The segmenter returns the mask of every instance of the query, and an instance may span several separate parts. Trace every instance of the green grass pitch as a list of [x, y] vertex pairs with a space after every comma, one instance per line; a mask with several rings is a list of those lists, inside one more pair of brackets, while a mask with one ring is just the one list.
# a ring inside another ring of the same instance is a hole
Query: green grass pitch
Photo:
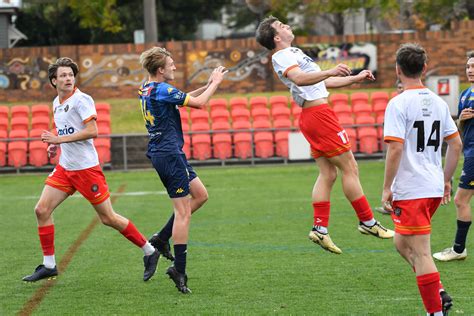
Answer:
[[[180, 294], [164, 273], [170, 263], [161, 257], [156, 274], [149, 282], [142, 282], [142, 252], [112, 229], [99, 224], [75, 253], [66, 270], [61, 272], [56, 281], [42, 281], [32, 284], [22, 283], [21, 278], [32, 271], [42, 260], [33, 210], [42, 188], [45, 175], [5, 175], [0, 177], [1, 232], [0, 315], [13, 315], [18, 313], [45, 282], [54, 283], [34, 311], [34, 315], [113, 315], [230, 314], [353, 315], [425, 315], [413, 272], [395, 250], [392, 242], [360, 234], [357, 230], [357, 217], [342, 192], [339, 178], [331, 197], [330, 233], [333, 240], [343, 251], [342, 255], [329, 254], [307, 239], [312, 222], [311, 191], [318, 172], [314, 164], [222, 168], [195, 168], [208, 189], [210, 198], [207, 204], [192, 216], [188, 254], [188, 285], [194, 292], [187, 296]], [[171, 204], [154, 170], [106, 173], [111, 192], [116, 192], [121, 185], [125, 185], [125, 193], [117, 196], [114, 207], [117, 212], [131, 219], [145, 235], [149, 236], [163, 225], [171, 213]], [[56, 257], [58, 262], [95, 216], [93, 209], [84, 199], [72, 197], [55, 211], [56, 237]], [[473, 287], [474, 273], [472, 258], [468, 257], [464, 262], [437, 263], [443, 283], [455, 302], [451, 314], [474, 315]], [[433, 220], [432, 249], [438, 251], [451, 245], [455, 230], [455, 209], [453, 203], [439, 209]], [[379, 205], [383, 175], [383, 161], [359, 162], [361, 179], [366, 195], [373, 206]], [[393, 227], [390, 217], [376, 213], [376, 217], [386, 226]], [[471, 230], [467, 247], [474, 245], [474, 234]]]

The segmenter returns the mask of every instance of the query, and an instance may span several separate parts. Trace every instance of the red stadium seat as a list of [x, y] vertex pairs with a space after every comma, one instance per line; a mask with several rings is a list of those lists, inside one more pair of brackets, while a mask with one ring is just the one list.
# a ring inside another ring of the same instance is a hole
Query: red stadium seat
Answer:
[[270, 121], [270, 112], [268, 109], [268, 108], [257, 107], [257, 108], [251, 110], [253, 121], [259, 121], [261, 120]]
[[99, 120], [101, 116], [110, 116], [110, 108], [111, 108], [109, 103], [101, 102], [95, 104], [97, 115]]
[[230, 103], [231, 111], [238, 108], [243, 109], [248, 109], [248, 106], [247, 99], [242, 97], [233, 97], [235, 98], [231, 98], [229, 102]]
[[291, 110], [292, 114], [292, 119], [293, 117], [292, 123], [293, 121], [293, 127], [299, 128], [299, 118], [302, 111], [302, 109], [300, 106], [296, 105], [294, 106], [293, 106]]
[[186, 107], [179, 107], [180, 116], [182, 124], [184, 122], [189, 123], [190, 116], [188, 111]]
[[[4, 141], [0, 140], [0, 167], [2, 167], [6, 165], [6, 159], [7, 147], [6, 140]], [[0, 130], [0, 139], [6, 139], [7, 137], [7, 132], [4, 130]]]
[[9, 122], [8, 118], [0, 117], [0, 131], [7, 131], [9, 126]]
[[12, 130], [9, 135], [10, 141], [7, 146], [8, 156], [8, 165], [17, 168], [21, 167], [26, 165], [27, 161], [27, 148], [28, 148], [26, 140], [20, 140], [16, 141], [12, 139], [19, 138], [28, 138], [27, 130]]
[[359, 103], [357, 104], [352, 106], [352, 109], [355, 116], [368, 116], [372, 115], [372, 107], [367, 103]]
[[242, 159], [246, 159], [252, 157], [252, 136], [250, 132], [239, 132], [239, 130], [250, 130], [251, 126], [249, 121], [238, 121], [233, 123], [234, 135], [233, 134], [234, 152], [236, 157]]
[[389, 100], [389, 95], [387, 92], [383, 91], [379, 91], [377, 92], [373, 92], [371, 95], [371, 100], [374, 113], [375, 112], [376, 116], [383, 114], [384, 114], [387, 104]]
[[265, 158], [272, 157], [274, 154], [273, 137], [272, 132], [268, 131], [259, 131], [260, 129], [264, 129], [271, 128], [271, 125], [269, 121], [262, 120], [258, 120], [253, 122], [253, 127], [255, 130], [254, 134], [255, 152], [255, 156], [261, 158]]
[[258, 108], [264, 108], [266, 109], [268, 104], [268, 100], [267, 97], [263, 96], [254, 96], [256, 97], [251, 97], [249, 102], [251, 111]]
[[232, 138], [230, 133], [217, 133], [219, 134], [214, 134], [212, 139], [213, 145], [213, 156], [218, 159], [224, 160], [230, 158], [232, 155]]
[[183, 122], [182, 120], [181, 124], [182, 130], [183, 132], [187, 132], [190, 131], [190, 126], [187, 122]]
[[248, 109], [238, 108], [236, 109], [232, 109], [231, 114], [232, 120], [233, 122], [242, 121], [247, 121], [247, 123], [250, 119], [250, 113]]
[[50, 121], [49, 117], [40, 115], [32, 116], [32, 118], [31, 122], [32, 122], [31, 128], [34, 129], [49, 130], [50, 128]]
[[352, 107], [359, 104], [368, 104], [369, 102], [369, 97], [368, 93], [364, 92], [357, 92], [351, 94], [351, 103]]
[[195, 132], [196, 131], [209, 131], [209, 123], [205, 122], [207, 123], [200, 122], [202, 123], [197, 122], [199, 123], [192, 123], [191, 127], [191, 131]]
[[29, 122], [28, 118], [22, 117], [15, 117], [11, 119], [11, 130], [23, 130], [28, 131], [29, 129]]
[[[274, 134], [275, 142], [276, 156], [278, 156], [288, 158], [288, 136], [290, 132], [290, 130], [275, 130], [275, 136]], [[274, 127], [275, 129], [284, 128], [291, 128], [291, 121], [288, 119], [280, 119], [274, 121]]]
[[[38, 167], [42, 166], [47, 165], [49, 161], [47, 151], [48, 144], [44, 143], [39, 139], [37, 140], [30, 140], [28, 147], [29, 155], [29, 164]], [[42, 129], [31, 129], [29, 136], [31, 138], [40, 138], [43, 131]], [[44, 118], [46, 117], [39, 116], [39, 118]]]
[[277, 95], [279, 96], [274, 96], [270, 97], [269, 101], [271, 109], [280, 108], [289, 108], [288, 103], [288, 97], [286, 96]]
[[345, 104], [338, 104], [333, 106], [333, 110], [335, 113], [337, 117], [348, 116], [352, 116], [352, 109], [349, 105]]
[[19, 105], [15, 106], [12, 106], [11, 109], [11, 119], [19, 117], [26, 118], [28, 119], [29, 117], [30, 109], [28, 106], [24, 105]]
[[110, 138], [104, 138], [100, 137], [95, 139], [94, 140], [94, 145], [98, 154], [98, 156], [100, 164], [109, 163], [111, 160], [111, 142]]
[[223, 98], [217, 98], [213, 99], [210, 99], [209, 104], [211, 111], [211, 112], [218, 109], [223, 110], [227, 110], [227, 100]]
[[102, 115], [102, 118], [97, 120], [97, 126], [99, 135], [107, 135], [111, 133], [111, 121], [110, 116], [108, 116]]
[[227, 109], [223, 109], [217, 108], [219, 109], [211, 109], [211, 113], [210, 114], [212, 123], [217, 122], [223, 121], [226, 122], [230, 121], [229, 120], [230, 114], [228, 110]]
[[397, 91], [393, 91], [392, 93], [391, 91], [390, 98], [393, 98], [398, 95], [398, 92]]
[[[379, 143], [379, 149], [382, 150], [384, 145], [383, 138], [383, 126], [379, 126], [381, 127], [377, 127], [377, 135]], [[376, 123], [379, 124], [383, 124], [384, 122], [384, 116], [382, 115], [380, 115], [376, 117]]]
[[329, 95], [329, 101], [331, 106], [333, 107], [337, 105], [349, 105], [349, 98], [347, 94], [343, 93], [335, 93]]
[[[365, 153], [367, 154], [371, 154], [379, 150], [379, 144], [377, 136], [377, 129], [373, 126], [362, 126], [357, 128], [357, 135], [359, 147], [359, 152]], [[371, 116], [363, 116], [359, 117], [356, 117], [356, 124], [375, 124], [375, 118]]]
[[288, 119], [289, 121], [291, 113], [291, 112], [289, 108], [287, 107], [276, 107], [271, 110], [273, 120]]
[[49, 105], [43, 104], [36, 104], [31, 107], [32, 118], [39, 117], [47, 117], [49, 120], [50, 116], [50, 112], [51, 112]]
[[4, 105], [0, 105], [0, 120], [5, 119], [8, 121], [9, 117], [9, 107]]
[[200, 109], [192, 109], [190, 115], [192, 123], [209, 123], [209, 114], [206, 110]]
[[194, 134], [191, 139], [192, 147], [192, 155], [194, 159], [201, 160], [205, 160], [210, 158], [211, 156], [211, 140], [210, 135], [206, 134]]
[[190, 135], [184, 134], [183, 137], [184, 140], [183, 151], [188, 159], [191, 157], [191, 139]]

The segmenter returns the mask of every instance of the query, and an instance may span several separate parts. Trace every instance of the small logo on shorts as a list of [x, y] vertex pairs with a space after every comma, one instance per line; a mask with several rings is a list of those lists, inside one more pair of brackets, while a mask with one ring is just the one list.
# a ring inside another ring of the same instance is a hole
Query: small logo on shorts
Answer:
[[91, 187], [91, 191], [93, 192], [97, 192], [99, 188], [97, 184], [93, 184]]
[[402, 211], [401, 208], [396, 208], [394, 209], [394, 213], [396, 216], [400, 216]]
[[180, 188], [176, 190], [176, 193], [179, 194], [184, 192], [185, 191], [181, 188]]

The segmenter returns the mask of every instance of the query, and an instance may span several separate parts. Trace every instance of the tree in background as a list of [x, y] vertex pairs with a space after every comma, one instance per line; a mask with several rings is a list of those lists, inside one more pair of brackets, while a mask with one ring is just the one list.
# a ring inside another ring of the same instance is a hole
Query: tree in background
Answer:
[[[133, 43], [133, 31], [139, 29], [143, 29], [143, 2], [135, 0], [32, 0], [24, 0], [22, 9], [19, 13], [16, 20], [16, 27], [27, 36], [28, 40], [21, 41], [17, 46], [38, 46], [113, 43]], [[158, 25], [158, 35], [159, 41], [179, 40], [187, 40], [194, 39], [198, 24], [204, 19], [219, 19], [221, 8], [232, 0], [214, 0], [210, 3], [205, 0], [175, 0], [171, 1], [157, 0], [156, 6]]]

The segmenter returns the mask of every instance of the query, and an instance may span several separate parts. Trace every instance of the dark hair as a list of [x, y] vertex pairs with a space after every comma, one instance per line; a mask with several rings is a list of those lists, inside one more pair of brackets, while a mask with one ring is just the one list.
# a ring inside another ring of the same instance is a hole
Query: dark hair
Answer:
[[279, 20], [275, 17], [270, 15], [268, 17], [261, 21], [256, 31], [256, 39], [259, 44], [272, 51], [275, 47], [274, 37], [276, 36], [276, 31], [274, 27], [272, 25], [275, 21]]
[[474, 58], [474, 51], [469, 51], [467, 54], [467, 59]]
[[420, 77], [424, 66], [427, 60], [427, 56], [426, 52], [423, 47], [416, 43], [407, 43], [401, 45], [396, 54], [396, 63], [400, 68], [404, 75], [410, 78], [415, 78]]
[[48, 74], [51, 86], [52, 85], [55, 89], [56, 87], [55, 83], [53, 85], [52, 79], [57, 79], [57, 71], [59, 67], [70, 67], [74, 74], [75, 78], [79, 71], [78, 65], [70, 58], [68, 57], [62, 57], [57, 59], [55, 63], [50, 64], [48, 68]]

